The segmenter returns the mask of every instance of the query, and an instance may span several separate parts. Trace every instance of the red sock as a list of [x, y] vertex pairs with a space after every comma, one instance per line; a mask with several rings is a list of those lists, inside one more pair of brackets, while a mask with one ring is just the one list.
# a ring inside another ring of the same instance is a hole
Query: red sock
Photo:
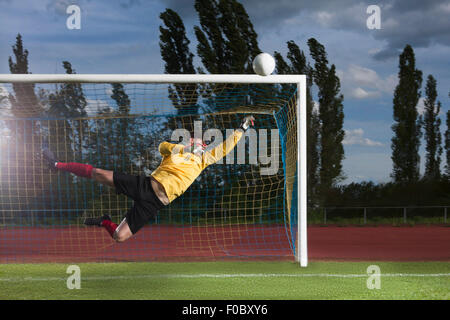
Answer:
[[56, 164], [56, 168], [60, 170], [70, 172], [78, 176], [82, 177], [91, 178], [93, 167], [92, 165], [78, 163], [70, 162], [69, 163], [57, 162]]
[[105, 228], [111, 236], [112, 238], [113, 236], [115, 231], [118, 225], [109, 220], [103, 220], [102, 222], [102, 226], [105, 227]]

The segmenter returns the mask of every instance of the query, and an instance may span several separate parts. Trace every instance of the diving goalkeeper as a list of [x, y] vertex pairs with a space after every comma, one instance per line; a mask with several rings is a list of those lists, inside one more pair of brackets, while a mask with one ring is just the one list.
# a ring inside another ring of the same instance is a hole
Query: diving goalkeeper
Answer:
[[91, 165], [71, 162], [67, 163], [59, 162], [48, 148], [43, 149], [43, 158], [52, 169], [69, 172], [81, 177], [89, 178], [107, 186], [114, 187], [117, 194], [124, 194], [134, 200], [134, 204], [128, 211], [125, 218], [118, 225], [112, 221], [110, 215], [94, 218], [85, 218], [84, 225], [104, 227], [116, 242], [124, 242], [138, 232], [151, 218], [156, 216], [159, 210], [184, 193], [206, 167], [217, 162], [232, 150], [237, 144], [246, 130], [253, 125], [254, 117], [248, 116], [243, 119], [239, 128], [221, 144], [210, 150], [206, 150], [206, 145], [199, 139], [190, 139], [189, 144], [172, 144], [166, 141], [159, 144], [159, 151], [162, 156], [162, 160], [158, 168], [149, 176], [137, 176], [96, 168]]

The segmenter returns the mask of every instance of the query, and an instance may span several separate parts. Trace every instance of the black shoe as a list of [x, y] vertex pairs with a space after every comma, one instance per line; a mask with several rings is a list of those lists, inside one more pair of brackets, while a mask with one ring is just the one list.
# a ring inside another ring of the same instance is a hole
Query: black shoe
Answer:
[[56, 169], [55, 165], [57, 161], [52, 151], [51, 151], [47, 148], [43, 148], [42, 151], [42, 157], [45, 162], [50, 169]]
[[103, 215], [102, 217], [92, 218], [87, 218], [84, 220], [84, 224], [88, 226], [97, 226], [101, 227], [104, 220], [107, 220], [111, 221], [111, 217], [108, 215]]

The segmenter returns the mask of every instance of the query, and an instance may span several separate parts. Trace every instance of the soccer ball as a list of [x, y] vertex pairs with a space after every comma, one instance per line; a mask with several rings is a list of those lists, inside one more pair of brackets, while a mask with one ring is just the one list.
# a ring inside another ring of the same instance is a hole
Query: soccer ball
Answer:
[[257, 55], [253, 61], [253, 69], [255, 73], [262, 76], [266, 76], [271, 75], [275, 68], [275, 61], [273, 57], [270, 54], [266, 53], [261, 53]]

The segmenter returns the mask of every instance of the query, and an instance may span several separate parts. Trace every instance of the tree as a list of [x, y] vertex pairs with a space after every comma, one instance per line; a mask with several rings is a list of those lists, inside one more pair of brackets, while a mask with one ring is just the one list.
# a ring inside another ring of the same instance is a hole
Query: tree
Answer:
[[[257, 34], [243, 5], [235, 0], [196, 0], [194, 6], [198, 14], [199, 25], [194, 27], [194, 32], [197, 39], [197, 54], [204, 66], [197, 69], [199, 73], [222, 74], [253, 74], [252, 64], [254, 57], [261, 52], [258, 45]], [[226, 101], [227, 109], [242, 113], [241, 105], [257, 105], [264, 101], [265, 95], [273, 97], [272, 85], [221, 85], [209, 84], [200, 86], [203, 102], [202, 107], [206, 113], [213, 113], [219, 110], [217, 106]], [[218, 166], [203, 174], [201, 178], [204, 185], [220, 185], [225, 177], [231, 175], [238, 176], [244, 173], [248, 164], [231, 166]], [[242, 117], [237, 114], [226, 118], [229, 126], [237, 128]], [[215, 115], [205, 117], [205, 127], [216, 124], [218, 120]]]
[[[11, 105], [11, 113], [14, 118], [4, 121], [11, 134], [10, 147], [14, 148], [10, 153], [8, 161], [10, 161], [9, 168], [11, 174], [15, 176], [15, 180], [21, 185], [19, 189], [33, 182], [33, 178], [38, 174], [38, 169], [33, 165], [35, 153], [40, 149], [40, 121], [29, 118], [35, 118], [41, 115], [43, 109], [36, 96], [34, 89], [34, 84], [17, 83], [13, 83], [12, 87], [15, 94], [10, 94], [8, 98]], [[22, 36], [18, 33], [15, 44], [12, 47], [15, 60], [10, 56], [8, 61], [11, 74], [26, 74], [30, 73], [28, 67], [28, 58], [29, 52], [23, 46]]]
[[[160, 26], [160, 49], [161, 55], [165, 63], [165, 72], [171, 74], [196, 74], [193, 62], [194, 55], [190, 52], [189, 45], [190, 41], [187, 37], [183, 22], [177, 13], [171, 9], [167, 9], [160, 14], [160, 18], [163, 22], [165, 27]], [[196, 84], [177, 84], [168, 87], [168, 93], [173, 105], [177, 110], [177, 114], [181, 116], [189, 114], [197, 114], [199, 106], [197, 105], [198, 95], [198, 89]], [[189, 131], [193, 131], [192, 120], [185, 124], [180, 124]], [[173, 118], [168, 125], [173, 130], [181, 125], [173, 122]]]
[[[69, 161], [82, 162], [86, 161], [86, 157], [90, 156], [89, 143], [89, 121], [82, 118], [87, 116], [86, 108], [87, 106], [87, 101], [80, 83], [62, 83], [56, 87], [56, 91], [52, 92], [41, 90], [41, 99], [44, 104], [48, 106], [45, 115], [46, 120], [43, 121], [43, 132], [46, 132], [47, 140], [50, 149], [56, 153], [56, 157], [61, 161]], [[61, 197], [57, 200], [66, 199], [56, 205], [60, 208], [71, 208], [73, 203], [79, 201], [77, 195], [85, 182], [72, 175], [67, 175], [60, 183], [60, 193], [68, 192]], [[72, 67], [71, 63], [63, 60], [62, 64], [67, 74], [75, 74], [75, 70]], [[74, 191], [74, 187], [79, 190]]]
[[446, 129], [444, 137], [445, 137], [445, 145], [444, 143], [446, 157], [446, 161], [445, 174], [449, 179], [450, 175], [450, 109], [446, 114], [446, 123], [447, 129]]
[[[34, 84], [14, 83], [13, 88], [15, 95], [9, 97], [12, 105], [12, 113], [17, 118], [23, 118], [40, 115], [42, 111], [42, 108], [38, 102], [38, 100], [34, 91]], [[23, 46], [22, 36], [19, 33], [16, 38], [16, 44], [12, 47], [15, 59], [15, 63], [10, 55], [8, 61], [11, 74], [26, 74], [30, 73], [28, 69], [28, 58], [29, 52]]]
[[[9, 193], [7, 200], [1, 203], [0, 210], [14, 210], [25, 213], [17, 216], [17, 220], [27, 216], [28, 210], [47, 208], [51, 200], [48, 198], [49, 190], [49, 175], [42, 175], [42, 169], [38, 162], [44, 129], [44, 121], [38, 118], [44, 113], [44, 107], [35, 91], [34, 83], [12, 83], [13, 93], [10, 93], [7, 99], [11, 117], [2, 121], [9, 128], [9, 136], [8, 143], [4, 146], [7, 152], [2, 152], [1, 159], [2, 164], [0, 168], [4, 190], [8, 189], [14, 191]], [[18, 33], [15, 43], [12, 47], [13, 55], [8, 58], [9, 69], [12, 74], [29, 74], [29, 53], [24, 46], [22, 36]], [[25, 224], [27, 219], [19, 222]]]
[[[65, 106], [67, 109], [67, 116], [70, 118], [81, 118], [87, 116], [86, 108], [87, 102], [83, 92], [82, 85], [79, 83], [66, 83], [61, 86], [60, 93], [63, 97]], [[74, 129], [74, 151], [76, 156], [81, 160], [84, 146], [88, 129], [86, 120], [77, 119], [72, 121], [72, 125]], [[67, 61], [63, 61], [63, 66], [67, 74], [76, 74], [75, 70], [72, 67], [71, 63]]]
[[324, 46], [312, 37], [308, 42], [310, 53], [314, 61], [314, 68], [311, 72], [315, 83], [318, 88], [319, 116], [320, 124], [320, 173], [319, 171], [321, 193], [325, 201], [326, 197], [326, 192], [344, 178], [342, 167], [342, 162], [344, 158], [344, 150], [342, 142], [345, 134], [343, 128], [344, 115], [343, 110], [343, 96], [340, 92], [340, 81], [336, 74], [336, 69], [334, 64], [328, 67], [327, 55]]
[[[320, 160], [319, 156], [320, 128], [320, 122], [318, 112], [314, 108], [314, 103], [311, 92], [312, 82], [312, 68], [307, 62], [304, 53], [294, 41], [287, 41], [288, 51], [287, 56], [290, 62], [288, 65], [279, 52], [274, 52], [274, 57], [276, 61], [276, 69], [278, 74], [303, 74], [307, 75], [307, 127], [307, 160], [308, 200], [314, 203], [316, 191], [319, 183], [319, 174]], [[285, 87], [290, 85], [281, 85], [281, 94], [282, 94], [290, 89]]]
[[198, 42], [197, 51], [202, 63], [206, 70], [213, 74], [236, 74], [253, 73], [252, 68], [252, 62], [254, 57], [261, 52], [258, 45], [257, 35], [246, 11], [242, 4], [235, 0], [195, 0], [195, 8], [199, 14], [200, 27], [195, 25], [194, 30]]
[[[197, 53], [200, 58], [204, 68], [211, 74], [253, 74], [252, 63], [255, 56], [261, 52], [258, 45], [257, 34], [243, 5], [235, 0], [195, 0], [195, 8], [198, 13], [200, 25], [193, 28], [198, 42]], [[221, 97], [226, 99], [230, 109], [242, 105], [242, 96], [247, 94], [249, 103], [255, 103], [265, 95], [271, 96], [274, 92], [271, 85], [255, 85], [251, 87], [242, 85], [229, 89], [225, 87], [203, 86], [202, 93], [204, 98], [210, 99], [211, 103], [208, 103], [211, 112], [215, 112], [214, 95], [219, 92]], [[236, 94], [237, 90], [242, 90], [242, 94]], [[203, 68], [199, 68], [199, 72], [204, 72]]]
[[[49, 148], [55, 152], [57, 158], [61, 161], [66, 161], [85, 162], [87, 157], [92, 155], [89, 148], [89, 120], [82, 118], [87, 116], [86, 108], [87, 106], [87, 101], [84, 95], [83, 89], [80, 83], [62, 83], [56, 87], [55, 91], [51, 93], [47, 91], [41, 90], [41, 99], [44, 104], [48, 106], [45, 115], [47, 119], [43, 122], [43, 126]], [[77, 201], [77, 192], [70, 192], [74, 188], [82, 188], [83, 182], [75, 177], [68, 175], [61, 183], [66, 185], [59, 190], [65, 190], [69, 191], [64, 198], [70, 200], [61, 202], [58, 207], [71, 207], [70, 201]], [[70, 62], [64, 60], [62, 63], [67, 74], [74, 74], [75, 72]]]
[[131, 102], [128, 95], [126, 93], [123, 85], [119, 83], [113, 83], [112, 85], [111, 83], [112, 89], [112, 93], [111, 98], [116, 102], [118, 109], [118, 113], [121, 115], [129, 115], [131, 108]]
[[120, 149], [116, 147], [114, 151], [114, 157], [117, 159], [116, 164], [116, 169], [125, 172], [130, 172], [141, 171], [137, 168], [143, 166], [145, 160], [151, 160], [144, 158], [142, 150], [143, 141], [146, 140], [145, 147], [154, 149], [155, 145], [151, 145], [155, 140], [148, 137], [144, 140], [144, 134], [142, 131], [143, 123], [152, 128], [154, 127], [153, 122], [151, 123], [145, 120], [141, 121], [131, 116], [131, 101], [125, 90], [124, 86], [119, 83], [115, 83], [111, 85], [113, 89], [111, 97], [116, 103], [118, 109], [114, 112], [110, 110], [110, 114], [114, 116], [119, 116], [119, 118], [111, 119], [112, 125], [112, 131], [110, 135], [115, 141], [120, 142]]
[[440, 158], [442, 153], [440, 127], [441, 123], [439, 116], [441, 106], [439, 101], [436, 105], [437, 94], [436, 87], [436, 81], [432, 75], [428, 75], [425, 91], [426, 95], [424, 103], [425, 107], [424, 120], [424, 126], [426, 146], [426, 161], [424, 178], [428, 180], [438, 180], [440, 177]]
[[394, 134], [391, 147], [392, 151], [393, 171], [391, 175], [396, 183], [407, 183], [416, 182], [419, 178], [419, 173], [420, 159], [419, 152], [421, 133], [421, 122], [418, 116], [417, 105], [421, 94], [419, 90], [422, 83], [422, 72], [415, 67], [415, 58], [413, 49], [410, 45], [406, 45], [399, 58], [399, 83], [395, 89], [393, 103], [393, 115], [395, 123], [392, 127]]
[[134, 119], [126, 117], [130, 114], [131, 106], [131, 101], [126, 93], [122, 84], [118, 83], [112, 83], [112, 93], [111, 98], [115, 101], [118, 108], [116, 112], [122, 118], [111, 120], [112, 122], [117, 122], [117, 128], [110, 134], [114, 134], [116, 142], [120, 142], [120, 149], [115, 151], [115, 155], [118, 159], [119, 170], [125, 171], [125, 167], [131, 164], [132, 155], [136, 150], [133, 146], [133, 141], [131, 133], [129, 130], [136, 126]]
[[[34, 84], [22, 83], [13, 83], [12, 87], [15, 95], [9, 94], [9, 100], [11, 104], [11, 113], [15, 119], [28, 118], [39, 116], [42, 113], [43, 109], [39, 103], [34, 90]], [[27, 150], [32, 150], [33, 141], [38, 141], [39, 128], [37, 123], [32, 121], [20, 121], [15, 120], [11, 121], [8, 121], [10, 131], [15, 138], [18, 145], [27, 145]], [[11, 55], [8, 60], [11, 74], [26, 74], [30, 73], [28, 69], [28, 58], [29, 52], [23, 46], [22, 36], [19, 33], [16, 38], [16, 43], [12, 46], [15, 59], [15, 63]]]
[[287, 56], [291, 63], [293, 73], [300, 74], [305, 74], [307, 77], [307, 102], [306, 106], [307, 110], [307, 158], [308, 182], [311, 199], [315, 196], [319, 183], [320, 153], [320, 129], [321, 131], [320, 117], [318, 111], [314, 109], [314, 102], [311, 90], [313, 83], [313, 68], [307, 63], [305, 55], [294, 41], [287, 41], [288, 48], [288, 52]]

